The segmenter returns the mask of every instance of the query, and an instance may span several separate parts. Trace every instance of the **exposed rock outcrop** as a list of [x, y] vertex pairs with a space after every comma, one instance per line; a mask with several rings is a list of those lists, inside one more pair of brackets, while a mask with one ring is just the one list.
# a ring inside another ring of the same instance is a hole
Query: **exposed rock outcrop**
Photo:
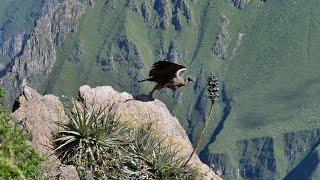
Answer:
[[285, 155], [289, 161], [289, 167], [292, 168], [296, 167], [306, 155], [308, 153], [312, 151], [318, 147], [319, 146], [320, 148], [320, 129], [316, 129], [312, 130], [308, 130], [295, 132], [286, 133], [284, 134], [285, 150]]
[[241, 157], [239, 162], [240, 168], [239, 166], [240, 176], [246, 179], [261, 179], [264, 177], [269, 177], [273, 180], [276, 170], [276, 161], [274, 153], [274, 143], [272, 137], [261, 137], [263, 138], [258, 138], [242, 140], [237, 142], [237, 147], [241, 153]]
[[[24, 87], [23, 94], [16, 102], [16, 111], [11, 114], [12, 120], [15, 122], [29, 134], [30, 139], [31, 143], [41, 154], [49, 158], [50, 163], [49, 168], [52, 164], [52, 169], [48, 172], [45, 173], [45, 176], [55, 179], [72, 179], [76, 180], [80, 178], [79, 177], [76, 170], [74, 166], [68, 165], [63, 165], [54, 154], [52, 143], [52, 133], [57, 131], [59, 127], [58, 126], [59, 123], [66, 123], [69, 121], [67, 116], [65, 115], [64, 108], [58, 97], [51, 95], [42, 96], [32, 89], [28, 87]], [[46, 163], [44, 166], [48, 166]]]
[[142, 69], [143, 65], [136, 45], [129, 39], [125, 36], [117, 39], [112, 43], [111, 48], [107, 45], [101, 50], [99, 55], [97, 59], [97, 62], [103, 71], [115, 70], [117, 66], [117, 65], [121, 65], [121, 67], [131, 67], [124, 71], [128, 76], [129, 77], [134, 80], [135, 83], [138, 83], [139, 78], [138, 78], [140, 70]]
[[172, 41], [169, 46], [168, 51], [166, 55], [166, 59], [171, 62], [178, 63], [178, 60], [182, 59], [182, 55], [183, 56], [181, 52], [180, 53]]
[[[119, 93], [109, 86], [104, 86], [93, 88], [85, 85], [80, 88], [79, 93], [80, 97], [86, 100], [87, 105], [92, 105], [97, 108], [103, 106], [114, 104], [116, 107], [116, 115], [120, 117], [120, 121], [125, 122], [134, 126], [137, 126], [151, 122], [154, 122], [155, 133], [156, 133], [166, 138], [164, 142], [179, 148], [181, 156], [188, 156], [193, 151], [192, 146], [185, 131], [182, 127], [177, 119], [170, 114], [164, 103], [156, 99], [151, 101], [149, 98], [142, 95], [135, 97], [125, 92]], [[26, 86], [22, 95], [17, 102], [19, 102], [15, 112], [10, 115], [14, 121], [21, 125], [30, 135], [32, 137], [31, 142], [43, 154], [50, 155], [50, 159], [56, 162], [54, 171], [47, 174], [54, 176], [60, 173], [62, 176], [64, 172], [70, 172], [65, 177], [70, 178], [74, 175], [73, 172], [74, 167], [66, 166], [61, 165], [61, 164], [55, 155], [53, 155], [51, 142], [52, 138], [51, 133], [58, 129], [57, 123], [66, 123], [68, 120], [64, 112], [63, 106], [57, 97], [52, 95], [41, 96], [32, 89]], [[209, 167], [201, 162], [197, 155], [194, 155], [189, 163], [200, 169], [199, 170], [206, 175], [206, 179], [220, 179]]]
[[[179, 147], [181, 155], [186, 156], [190, 155], [193, 149], [191, 144], [185, 131], [182, 127], [177, 119], [171, 115], [167, 108], [165, 104], [158, 100], [149, 101], [149, 98], [139, 94], [136, 98], [126, 92], [120, 93], [116, 91], [110, 86], [104, 86], [93, 88], [86, 85], [80, 88], [79, 94], [81, 98], [85, 99], [88, 104], [92, 104], [94, 103], [97, 108], [101, 106], [105, 106], [111, 103], [116, 105], [117, 109], [116, 113], [121, 117], [120, 120], [127, 123], [134, 125], [138, 125], [145, 124], [149, 122], [155, 122], [155, 127], [156, 132], [166, 137], [165, 140], [166, 143]], [[197, 155], [192, 158], [191, 163], [198, 167], [200, 171], [206, 175], [206, 179], [220, 179], [208, 166], [202, 163]]]
[[156, 0], [153, 6], [156, 13], [155, 26], [157, 28], [163, 29], [167, 29], [170, 21], [177, 31], [181, 29], [182, 27], [182, 19], [180, 18], [184, 17], [189, 25], [192, 23], [192, 16], [191, 11], [188, 5], [185, 1], [186, 0], [172, 0], [170, 5], [169, 1], [161, 0]]
[[130, 8], [135, 12], [139, 12], [140, 11], [139, 4], [139, 0], [127, 0], [126, 6]]
[[147, 2], [143, 2], [141, 6], [141, 11], [142, 15], [146, 22], [148, 22], [150, 20], [151, 16], [150, 8], [148, 3]]
[[191, 22], [192, 17], [191, 15], [191, 11], [186, 2], [184, 1], [186, 0], [172, 0], [173, 6], [173, 15], [179, 13], [177, 12], [181, 11], [183, 15], [186, 19], [187, 23], [190, 24]]
[[164, 0], [156, 0], [154, 3], [154, 9], [156, 12], [157, 13], [156, 18], [156, 28], [166, 29], [168, 27], [170, 15], [171, 13], [169, 12], [168, 1]]
[[60, 44], [67, 35], [68, 33], [76, 31], [76, 22], [84, 12], [84, 6], [79, 1], [73, 0], [65, 0], [61, 2], [55, 1], [49, 1], [44, 4], [41, 17], [36, 21], [36, 26], [31, 33], [20, 33], [5, 42], [1, 50], [2, 54], [11, 58], [5, 66], [1, 68], [0, 75], [0, 84], [6, 91], [11, 93], [7, 97], [6, 102], [13, 102], [13, 99], [19, 95], [21, 91], [21, 86], [24, 78], [34, 87], [40, 87], [48, 76], [56, 60], [56, 54], [55, 45]]
[[179, 31], [179, 29], [180, 31], [182, 27], [181, 20], [180, 16], [178, 14], [174, 15], [174, 17], [172, 19], [172, 24], [175, 26], [175, 30]]
[[250, 1], [251, 0], [230, 0], [230, 3], [237, 8], [240, 9], [244, 8]]
[[227, 29], [228, 25], [229, 27], [230, 21], [225, 17], [227, 16], [223, 15], [221, 17], [221, 26], [220, 31], [215, 41], [212, 49], [215, 55], [216, 55], [222, 58], [223, 59], [225, 59], [226, 52], [228, 47], [229, 39], [229, 35]]
[[232, 59], [236, 54], [240, 47], [243, 40], [243, 38], [246, 34], [242, 32], [239, 32], [238, 34], [238, 38], [234, 48], [232, 51], [232, 53], [230, 59]]

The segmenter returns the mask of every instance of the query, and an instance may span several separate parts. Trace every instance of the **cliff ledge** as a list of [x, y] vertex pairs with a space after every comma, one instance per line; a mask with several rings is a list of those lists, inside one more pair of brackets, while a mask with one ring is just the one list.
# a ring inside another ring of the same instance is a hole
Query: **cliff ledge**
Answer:
[[[149, 122], [153, 122], [155, 133], [159, 134], [165, 138], [164, 142], [174, 146], [180, 150], [181, 156], [189, 156], [193, 149], [185, 131], [182, 127], [177, 119], [171, 115], [165, 104], [159, 100], [155, 99], [151, 99], [145, 95], [139, 95], [135, 97], [125, 92], [119, 93], [109, 86], [101, 86], [94, 88], [85, 85], [79, 88], [79, 96], [84, 99], [87, 104], [96, 107], [104, 106], [112, 104], [117, 107], [115, 114], [120, 117], [120, 121], [125, 122], [133, 126], [138, 126]], [[22, 94], [15, 103], [14, 111], [11, 115], [12, 119], [30, 134], [30, 142], [44, 155], [48, 155], [50, 160], [54, 163], [54, 170], [48, 173], [49, 176], [63, 175], [64, 179], [72, 178], [78, 179], [76, 172], [74, 167], [66, 166], [60, 163], [58, 159], [53, 153], [53, 148], [51, 143], [52, 137], [52, 133], [58, 130], [57, 122], [64, 123], [68, 122], [68, 118], [64, 112], [64, 108], [58, 97], [51, 95], [42, 96], [30, 87], [25, 86]], [[208, 166], [202, 163], [197, 155], [194, 155], [190, 162], [193, 165], [206, 175], [206, 179], [221, 179]]]

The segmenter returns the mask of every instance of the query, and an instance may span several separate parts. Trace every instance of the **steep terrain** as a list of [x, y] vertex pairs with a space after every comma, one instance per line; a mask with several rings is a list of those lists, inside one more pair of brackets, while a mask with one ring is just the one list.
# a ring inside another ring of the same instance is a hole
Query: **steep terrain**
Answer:
[[[108, 84], [120, 91], [128, 91], [133, 94], [147, 93], [152, 89], [153, 83], [138, 84], [138, 80], [146, 77], [153, 62], [163, 59], [183, 64], [188, 67], [187, 74], [197, 75], [197, 82], [174, 92], [167, 90], [156, 92], [154, 96], [165, 102], [172, 114], [176, 115], [188, 133], [193, 142], [199, 134], [209, 103], [206, 96], [206, 76], [211, 72], [217, 74], [223, 83], [220, 102], [215, 105], [214, 110], [215, 114], [211, 121], [200, 151], [200, 158], [209, 164], [214, 164], [214, 170], [220, 172], [225, 179], [241, 178], [246, 179], [293, 179], [301, 177], [319, 178], [319, 162], [318, 158], [320, 121], [319, 116], [320, 80], [318, 75], [320, 39], [320, 3], [316, 0], [305, 1], [299, 0], [280, 1], [264, 0], [144, 0], [116, 0], [48, 1], [54, 4], [62, 5], [68, 3], [74, 4], [59, 11], [53, 11], [53, 5], [49, 10], [45, 8], [48, 2], [39, 7], [40, 2], [24, 1], [29, 5], [15, 11], [9, 10], [5, 6], [15, 7], [14, 1], [6, 1], [0, 8], [2, 40], [0, 46], [3, 50], [1, 61], [1, 83], [12, 93], [11, 100], [17, 95], [23, 78], [45, 93], [54, 93], [64, 98], [76, 95], [78, 88], [83, 84], [94, 86]], [[24, 70], [22, 63], [17, 70], [8, 65], [14, 62], [22, 62], [24, 55], [32, 52], [29, 48], [21, 49], [21, 42], [17, 37], [21, 39], [29, 37], [30, 31], [38, 36], [41, 23], [25, 23], [25, 19], [21, 20], [19, 28], [14, 31], [8, 30], [13, 36], [3, 34], [10, 28], [18, 26], [11, 23], [20, 16], [8, 16], [4, 14], [14, 12], [23, 16], [30, 15], [32, 22], [39, 22], [51, 11], [61, 19], [52, 18], [52, 25], [66, 18], [65, 28], [57, 29], [64, 34], [59, 41], [55, 41], [56, 31], [45, 36], [50, 43], [44, 43], [38, 51], [49, 57], [35, 56], [24, 61], [32, 60], [38, 63], [35, 67]], [[67, 12], [73, 12], [70, 19]]]
[[56, 61], [57, 56], [55, 46], [61, 43], [68, 33], [76, 32], [76, 20], [84, 13], [84, 7], [79, 1], [71, 0], [61, 2], [57, 1], [49, 1], [45, 2], [40, 0], [36, 1], [10, 1], [4, 10], [1, 22], [1, 40], [0, 49], [1, 53], [0, 82], [1, 86], [8, 92], [7, 100], [9, 103], [20, 94], [21, 86], [26, 79], [31, 84], [39, 88], [44, 84]]
[[[111, 106], [115, 107], [115, 116], [120, 122], [124, 123], [129, 127], [134, 127], [145, 126], [152, 122], [153, 132], [155, 136], [161, 136], [163, 145], [170, 145], [171, 148], [178, 149], [178, 158], [187, 158], [191, 153], [193, 149], [189, 139], [185, 131], [182, 127], [177, 119], [171, 115], [165, 104], [156, 99], [150, 100], [143, 95], [135, 97], [125, 92], [119, 93], [109, 86], [101, 86], [93, 88], [86, 85], [80, 87], [79, 92], [79, 98], [85, 99], [86, 105], [97, 109]], [[74, 166], [62, 164], [54, 152], [53, 139], [53, 134], [57, 132], [62, 127], [57, 124], [67, 124], [70, 120], [66, 114], [63, 106], [58, 97], [51, 95], [42, 96], [33, 89], [25, 85], [23, 91], [23, 95], [21, 95], [15, 105], [15, 111], [10, 115], [14, 121], [29, 134], [31, 143], [42, 155], [46, 156], [53, 167], [44, 176], [56, 179], [80, 179]], [[220, 180], [221, 178], [214, 173], [207, 165], [202, 163], [197, 155], [194, 155], [188, 165], [193, 166], [202, 174], [205, 180]]]

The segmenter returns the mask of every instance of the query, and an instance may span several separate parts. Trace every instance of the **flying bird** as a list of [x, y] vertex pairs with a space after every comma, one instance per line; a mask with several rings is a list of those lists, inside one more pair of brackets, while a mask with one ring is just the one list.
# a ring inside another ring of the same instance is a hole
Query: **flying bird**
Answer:
[[170, 62], [166, 61], [159, 61], [154, 63], [152, 68], [149, 73], [149, 78], [140, 81], [138, 82], [149, 81], [155, 82], [157, 83], [149, 94], [151, 98], [155, 90], [158, 90], [164, 88], [168, 88], [174, 90], [182, 86], [186, 86], [190, 80], [194, 83], [195, 79], [195, 78], [191, 76], [186, 77], [188, 78], [184, 78], [180, 75], [188, 69], [185, 66]]

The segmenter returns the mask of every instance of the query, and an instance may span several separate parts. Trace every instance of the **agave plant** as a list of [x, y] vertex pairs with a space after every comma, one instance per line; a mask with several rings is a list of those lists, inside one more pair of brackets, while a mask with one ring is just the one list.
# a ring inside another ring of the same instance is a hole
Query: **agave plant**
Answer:
[[126, 165], [126, 173], [130, 178], [149, 179], [193, 179], [199, 175], [197, 171], [191, 167], [183, 165], [186, 159], [184, 157], [180, 157], [177, 150], [172, 149], [172, 146], [167, 145], [162, 141], [165, 139], [155, 136], [152, 130], [152, 124], [150, 124], [139, 128], [139, 129], [134, 131], [130, 136], [132, 141], [130, 145], [128, 151], [130, 154], [130, 158]]
[[219, 100], [219, 92], [220, 90], [218, 86], [219, 85], [219, 81], [217, 77], [213, 74], [211, 73], [207, 80], [207, 86], [208, 96], [211, 101], [210, 109], [207, 118], [205, 119], [205, 123], [200, 135], [192, 152], [187, 160], [184, 164], [185, 165], [187, 165], [191, 159], [193, 155], [194, 155], [198, 148], [201, 143], [203, 136], [207, 128], [208, 124], [208, 122], [211, 118], [212, 113], [214, 105], [215, 102]]
[[178, 157], [178, 152], [170, 146], [163, 143], [163, 139], [156, 136], [152, 130], [152, 124], [146, 125], [136, 129], [131, 129], [119, 123], [112, 110], [112, 106], [103, 108], [96, 110], [91, 106], [87, 106], [83, 99], [78, 103], [73, 103], [73, 110], [67, 111], [71, 122], [67, 125], [63, 125], [63, 129], [56, 134], [55, 145], [55, 149], [60, 159], [67, 164], [72, 164], [76, 166], [78, 171], [82, 177], [85, 176], [85, 173], [88, 169], [96, 178], [115, 179], [193, 179], [198, 175], [197, 171], [189, 166], [184, 166], [185, 158]]
[[67, 164], [73, 164], [79, 167], [88, 168], [96, 172], [105, 167], [114, 167], [118, 166], [119, 153], [126, 143], [123, 139], [123, 136], [126, 131], [126, 126], [120, 124], [114, 114], [112, 105], [99, 109], [95, 109], [87, 105], [84, 100], [80, 100], [77, 104], [73, 101], [73, 107], [71, 111], [66, 111], [70, 120], [70, 123], [66, 125], [62, 125], [63, 129], [56, 134], [56, 139], [54, 140], [55, 146], [55, 150], [62, 161]]

